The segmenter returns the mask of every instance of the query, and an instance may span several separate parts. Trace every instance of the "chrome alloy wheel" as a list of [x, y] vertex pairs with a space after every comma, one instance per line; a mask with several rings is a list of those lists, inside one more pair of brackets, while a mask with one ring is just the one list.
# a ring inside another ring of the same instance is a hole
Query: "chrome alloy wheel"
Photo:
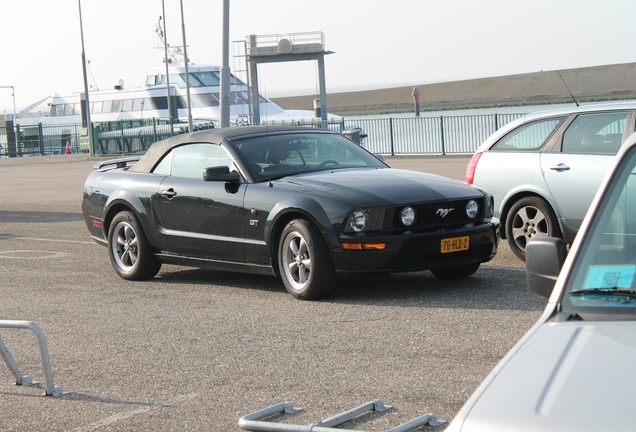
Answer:
[[515, 216], [512, 223], [512, 231], [513, 237], [520, 248], [524, 249], [528, 241], [535, 236], [549, 236], [548, 225], [545, 214], [539, 209], [535, 207], [528, 206], [521, 209]]
[[129, 223], [122, 221], [117, 224], [114, 230], [115, 240], [112, 244], [112, 255], [117, 265], [125, 272], [130, 272], [134, 267], [138, 259], [138, 238], [134, 229]]
[[306, 240], [298, 231], [293, 231], [288, 233], [284, 240], [281, 257], [284, 276], [294, 289], [300, 291], [304, 289], [310, 278], [312, 269], [311, 252]]

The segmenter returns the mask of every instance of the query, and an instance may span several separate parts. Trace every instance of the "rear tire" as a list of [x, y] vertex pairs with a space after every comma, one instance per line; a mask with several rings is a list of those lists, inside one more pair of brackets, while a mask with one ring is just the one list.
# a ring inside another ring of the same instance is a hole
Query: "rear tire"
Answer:
[[555, 213], [547, 202], [541, 198], [537, 197], [527, 197], [519, 200], [511, 207], [506, 220], [506, 224], [505, 228], [507, 240], [513, 253], [522, 260], [525, 261], [525, 250], [528, 242], [534, 237], [561, 237], [560, 231]]
[[334, 267], [327, 247], [317, 228], [307, 220], [297, 219], [288, 223], [281, 234], [278, 250], [278, 263], [280, 276], [288, 292], [297, 299], [308, 300], [321, 298], [327, 296], [333, 289], [336, 282]]
[[108, 248], [110, 261], [119, 276], [127, 280], [140, 280], [149, 279], [155, 276], [159, 271], [161, 267], [161, 263], [154, 257], [145, 235], [138, 221], [132, 212], [124, 211], [117, 214], [111, 222], [108, 234]]
[[443, 268], [431, 269], [431, 271], [436, 277], [446, 279], [455, 279], [468, 277], [474, 274], [480, 267], [480, 263], [475, 263], [457, 267], [447, 267]]

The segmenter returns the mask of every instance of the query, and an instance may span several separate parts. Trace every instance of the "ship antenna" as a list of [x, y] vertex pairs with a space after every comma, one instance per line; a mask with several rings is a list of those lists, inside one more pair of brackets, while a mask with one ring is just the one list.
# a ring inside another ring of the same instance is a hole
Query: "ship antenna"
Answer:
[[556, 71], [560, 78], [567, 90], [572, 99], [578, 108], [579, 104], [578, 101], [576, 99], [573, 95], [569, 88], [565, 82], [559, 71], [558, 70]]

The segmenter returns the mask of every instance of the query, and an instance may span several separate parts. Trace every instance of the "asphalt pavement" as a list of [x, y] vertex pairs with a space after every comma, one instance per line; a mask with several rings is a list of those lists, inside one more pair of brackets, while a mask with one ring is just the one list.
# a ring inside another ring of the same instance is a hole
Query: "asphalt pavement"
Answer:
[[[42, 383], [33, 387], [16, 386], [12, 372], [0, 360], [0, 431], [236, 431], [240, 416], [286, 400], [304, 410], [274, 420], [306, 426], [378, 398], [393, 409], [361, 416], [345, 426], [357, 430], [387, 430], [428, 412], [447, 422], [500, 359], [539, 317], [546, 301], [527, 291], [523, 265], [503, 243], [496, 258], [467, 280], [439, 280], [427, 271], [386, 277], [346, 279], [331, 298], [311, 302], [294, 300], [275, 278], [164, 265], [156, 279], [139, 283], [121, 280], [112, 269], [105, 248], [91, 241], [83, 221], [80, 206], [84, 179], [95, 161], [81, 154], [0, 160], [0, 320], [26, 320], [36, 323], [46, 334], [55, 386], [68, 393], [61, 397], [44, 396], [44, 375], [36, 338], [29, 330], [0, 328], [0, 336], [23, 373]], [[387, 157], [391, 166], [426, 171], [462, 179], [469, 156]]]

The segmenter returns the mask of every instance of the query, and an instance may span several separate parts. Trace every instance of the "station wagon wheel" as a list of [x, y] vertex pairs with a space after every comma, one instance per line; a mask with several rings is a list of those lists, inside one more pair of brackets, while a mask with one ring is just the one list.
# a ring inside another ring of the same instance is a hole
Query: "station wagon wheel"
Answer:
[[108, 234], [108, 245], [109, 257], [114, 268], [121, 278], [129, 280], [140, 280], [152, 278], [160, 271], [161, 263], [155, 259], [141, 227], [134, 214], [128, 211], [124, 211], [117, 214], [113, 219], [110, 226]]
[[332, 290], [336, 280], [333, 264], [325, 243], [316, 227], [307, 220], [297, 219], [288, 223], [282, 233], [279, 244], [278, 255], [279, 273], [288, 292], [298, 299], [310, 300], [326, 296]]
[[560, 231], [554, 211], [546, 201], [537, 197], [527, 197], [519, 200], [512, 206], [507, 217], [505, 229], [508, 242], [512, 251], [516, 256], [525, 261], [525, 251], [528, 241], [535, 237], [561, 237]]

